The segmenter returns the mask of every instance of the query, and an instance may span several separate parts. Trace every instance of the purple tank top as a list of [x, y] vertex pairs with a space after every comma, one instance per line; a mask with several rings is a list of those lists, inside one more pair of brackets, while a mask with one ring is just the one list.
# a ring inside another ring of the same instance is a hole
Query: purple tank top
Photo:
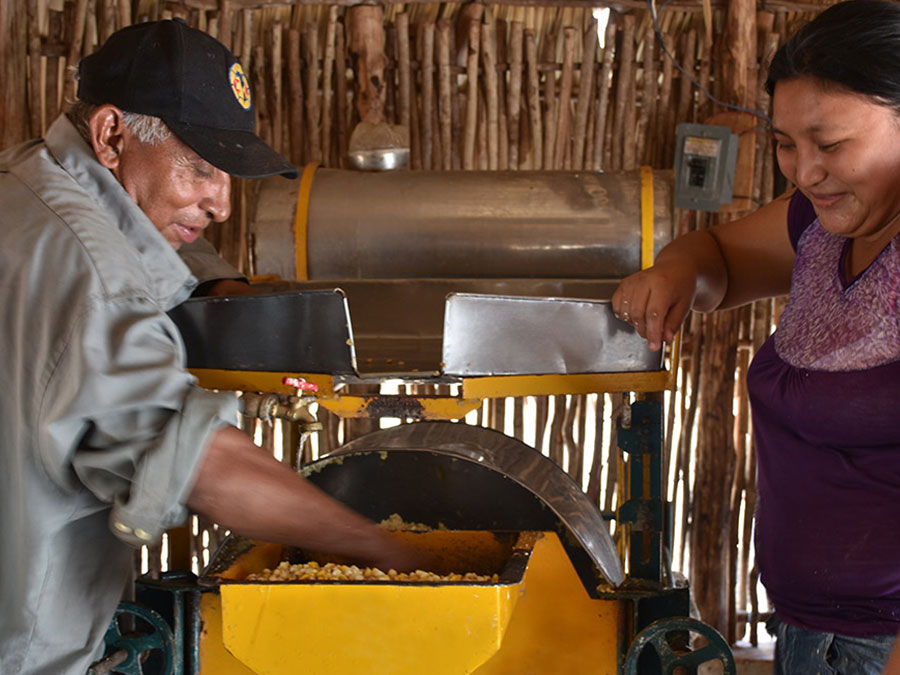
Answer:
[[762, 581], [779, 616], [787, 622], [807, 629], [856, 636], [895, 634], [900, 626], [900, 293], [900, 242], [896, 238], [865, 271], [850, 281], [841, 274], [848, 240], [822, 229], [808, 200], [798, 192], [792, 199], [787, 225], [797, 252], [789, 300], [775, 333], [762, 345], [749, 370], [748, 381], [758, 456], [758, 504], [756, 524], [756, 554]]

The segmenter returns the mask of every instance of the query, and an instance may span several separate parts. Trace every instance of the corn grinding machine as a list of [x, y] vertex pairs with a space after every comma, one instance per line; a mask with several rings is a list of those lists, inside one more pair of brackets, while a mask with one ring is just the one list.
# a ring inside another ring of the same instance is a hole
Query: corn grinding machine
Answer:
[[[318, 554], [229, 536], [199, 578], [183, 572], [137, 582], [137, 602], [118, 611], [143, 630], [126, 631], [114, 620], [106, 639], [119, 664], [95, 672], [236, 674], [509, 675], [572, 673], [639, 675], [680, 672], [736, 672], [728, 645], [715, 630], [689, 617], [689, 588], [674, 579], [666, 563], [671, 514], [663, 495], [661, 391], [672, 386], [671, 355], [651, 352], [633, 329], [613, 316], [608, 301], [619, 279], [647, 265], [672, 235], [671, 173], [647, 170], [617, 174], [558, 172], [355, 172], [307, 167], [299, 180], [271, 179], [261, 182], [252, 227], [255, 270], [289, 281], [268, 281], [258, 296], [191, 299], [171, 313], [184, 338], [189, 366], [204, 387], [245, 392], [245, 404], [315, 427], [311, 403], [343, 417], [398, 418], [410, 422], [366, 434], [298, 469], [319, 487], [377, 522], [395, 516], [428, 528], [392, 533], [429, 552], [441, 580], [342, 579], [258, 580], [252, 576], [280, 564], [320, 560]], [[522, 441], [460, 420], [490, 398], [636, 391], [618, 424], [620, 494], [615, 512], [603, 514], [561, 467]], [[353, 394], [355, 385], [390, 382], [437, 384], [450, 394]], [[478, 573], [470, 580], [452, 578], [452, 572]], [[617, 543], [610, 537], [608, 521], [616, 521]]]

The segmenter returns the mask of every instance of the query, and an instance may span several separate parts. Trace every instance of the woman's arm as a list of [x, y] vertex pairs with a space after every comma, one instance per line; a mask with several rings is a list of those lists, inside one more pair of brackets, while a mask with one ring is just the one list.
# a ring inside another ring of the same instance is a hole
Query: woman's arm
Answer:
[[787, 217], [790, 195], [786, 194], [746, 217], [702, 231], [693, 232], [677, 238], [661, 251], [652, 267], [625, 278], [612, 296], [612, 307], [618, 317], [633, 324], [640, 334], [649, 340], [651, 349], [659, 349], [663, 341], [671, 341], [689, 309], [705, 311], [739, 306], [761, 298], [788, 293], [794, 254], [787, 230]]

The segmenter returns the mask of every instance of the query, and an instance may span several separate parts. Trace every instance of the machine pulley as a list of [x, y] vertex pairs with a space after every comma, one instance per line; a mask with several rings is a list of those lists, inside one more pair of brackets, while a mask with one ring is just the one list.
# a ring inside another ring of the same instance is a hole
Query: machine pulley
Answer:
[[[710, 626], [700, 621], [686, 617], [675, 617], [658, 620], [650, 624], [635, 637], [627, 652], [623, 671], [624, 675], [640, 675], [639, 660], [647, 648], [652, 648], [659, 660], [659, 672], [665, 675], [675, 675], [681, 673], [688, 675], [696, 675], [700, 666], [712, 661], [719, 661], [723, 666], [722, 675], [736, 675], [736, 666], [730, 648], [720, 633]], [[708, 644], [691, 651], [689, 636], [693, 633], [705, 638]]]
[[123, 675], [144, 675], [143, 664], [153, 661], [152, 672], [162, 675], [175, 675], [174, 666], [175, 644], [173, 634], [165, 620], [157, 613], [150, 609], [137, 605], [123, 602], [119, 604], [105, 635], [106, 654], [104, 658], [92, 666], [87, 675], [102, 675], [108, 673], [119, 673]]

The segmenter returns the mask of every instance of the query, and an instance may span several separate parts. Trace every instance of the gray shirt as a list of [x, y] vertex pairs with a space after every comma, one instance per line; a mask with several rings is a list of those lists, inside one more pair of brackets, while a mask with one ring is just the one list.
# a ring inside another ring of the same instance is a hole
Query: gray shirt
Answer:
[[196, 278], [198, 284], [218, 280], [226, 279], [247, 281], [246, 277], [223, 259], [209, 241], [201, 237], [192, 242], [182, 245], [178, 252], [182, 260], [189, 268]]
[[184, 367], [184, 347], [178, 331], [165, 312], [187, 297], [197, 282], [183, 262], [64, 117], [50, 127], [45, 141], [32, 141], [0, 154], [0, 384], [0, 556], [0, 674], [82, 675], [102, 649], [102, 639], [128, 577], [134, 547], [154, 540], [186, 518], [185, 502], [211, 432], [235, 420], [235, 397], [201, 390]]

